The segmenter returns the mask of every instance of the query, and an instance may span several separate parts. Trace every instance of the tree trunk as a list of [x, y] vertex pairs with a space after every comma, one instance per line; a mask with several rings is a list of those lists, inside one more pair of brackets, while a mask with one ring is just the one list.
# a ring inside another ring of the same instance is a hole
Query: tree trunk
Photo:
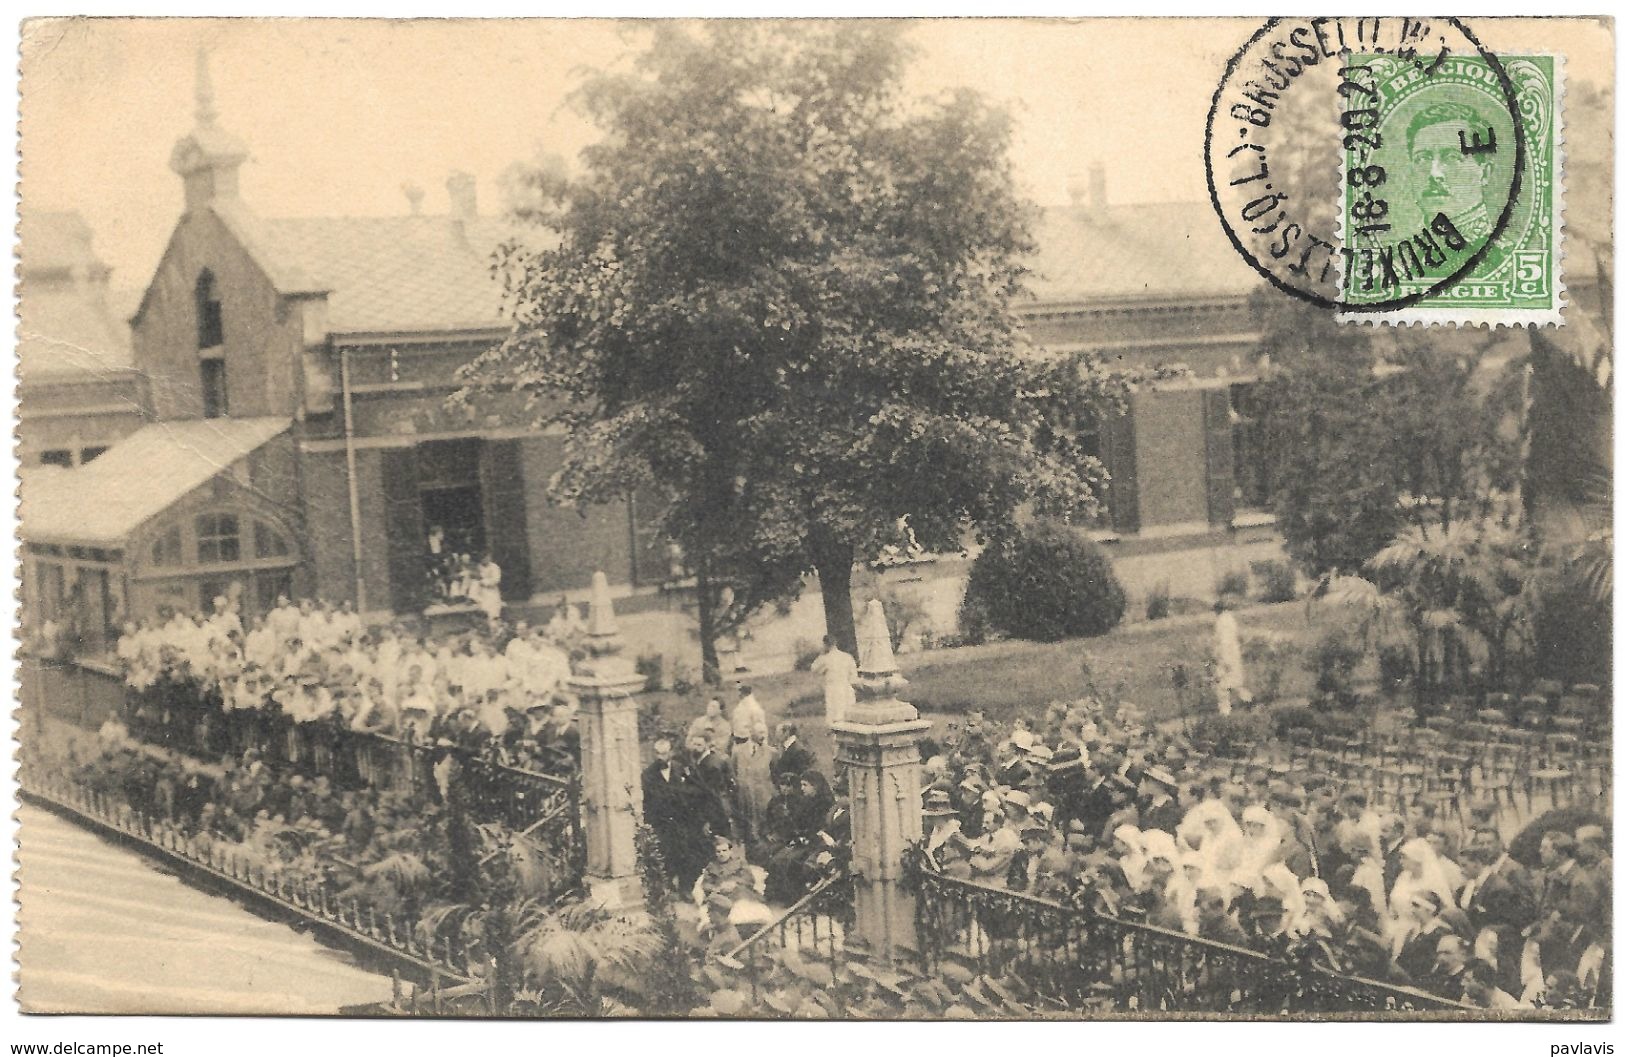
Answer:
[[709, 686], [721, 686], [720, 663], [716, 647], [716, 619], [714, 589], [709, 574], [709, 562], [702, 558], [698, 565], [696, 575], [696, 595], [698, 607], [698, 629], [702, 658], [702, 682]]
[[853, 549], [851, 545], [837, 541], [829, 541], [814, 547], [814, 565], [820, 581], [827, 634], [833, 637], [840, 648], [854, 657], [858, 656], [855, 623], [851, 592], [852, 582]]

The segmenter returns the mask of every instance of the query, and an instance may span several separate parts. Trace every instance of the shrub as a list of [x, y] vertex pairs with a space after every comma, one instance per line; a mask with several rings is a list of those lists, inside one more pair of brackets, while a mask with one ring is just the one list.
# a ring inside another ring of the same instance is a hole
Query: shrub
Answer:
[[1339, 705], [1350, 706], [1355, 702], [1354, 682], [1355, 672], [1365, 652], [1350, 634], [1340, 629], [1334, 629], [1317, 640], [1308, 651], [1307, 666], [1315, 678], [1315, 686], [1323, 698], [1332, 699]]
[[1221, 597], [1229, 595], [1244, 598], [1248, 595], [1249, 579], [1247, 572], [1242, 570], [1233, 570], [1222, 575], [1216, 583], [1216, 594]]
[[1146, 620], [1153, 621], [1163, 619], [1169, 615], [1171, 602], [1171, 590], [1167, 582], [1162, 582], [1153, 586], [1147, 596], [1146, 605]]
[[1253, 562], [1250, 568], [1261, 584], [1259, 597], [1261, 601], [1269, 603], [1292, 601], [1297, 595], [1297, 583], [1296, 570], [1289, 562], [1273, 560]]
[[645, 678], [647, 689], [654, 690], [664, 689], [665, 661], [663, 654], [653, 653], [639, 655], [635, 660], [634, 667], [637, 674]]
[[794, 671], [807, 671], [811, 669], [813, 663], [822, 652], [822, 646], [807, 639], [797, 639], [793, 645], [794, 659]]
[[1121, 622], [1127, 599], [1106, 555], [1094, 544], [1065, 525], [1041, 521], [1019, 531], [1014, 538], [988, 546], [972, 566], [961, 611], [961, 627], [965, 626], [965, 608], [973, 604], [982, 607], [989, 625], [1013, 637], [1048, 642], [1070, 637], [1102, 635]]
[[693, 693], [700, 685], [699, 674], [694, 667], [678, 662], [674, 662], [670, 665], [668, 678], [670, 691], [679, 695], [687, 695]]
[[1256, 632], [1244, 636], [1242, 644], [1243, 659], [1247, 670], [1248, 682], [1256, 704], [1268, 704], [1278, 700], [1287, 669], [1300, 659], [1301, 648], [1293, 638], [1271, 632]]
[[1188, 727], [1190, 740], [1195, 744], [1205, 747], [1215, 755], [1231, 758], [1245, 757], [1252, 746], [1267, 741], [1273, 734], [1273, 727], [1267, 714], [1255, 712], [1235, 712], [1227, 716], [1209, 713], [1192, 720]]
[[1347, 737], [1358, 733], [1363, 725], [1361, 717], [1349, 713], [1316, 709], [1308, 705], [1293, 705], [1276, 709], [1270, 714], [1275, 736], [1285, 738], [1291, 730], [1298, 729], [1308, 730], [1319, 736], [1331, 735]]
[[928, 628], [929, 621], [925, 606], [917, 594], [911, 591], [900, 591], [893, 587], [882, 587], [878, 595], [883, 605], [893, 647], [898, 650], [903, 647], [905, 637], [911, 631]]

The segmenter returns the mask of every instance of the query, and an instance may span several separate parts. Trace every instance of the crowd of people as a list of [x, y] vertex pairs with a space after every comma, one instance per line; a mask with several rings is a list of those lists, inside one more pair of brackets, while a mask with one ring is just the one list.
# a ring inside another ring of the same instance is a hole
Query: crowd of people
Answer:
[[1096, 704], [1052, 705], [1043, 718], [995, 735], [978, 713], [926, 747], [923, 852], [930, 867], [947, 876], [1016, 891], [1234, 946], [1305, 957], [1326, 971], [1411, 986], [1452, 1000], [1489, 1008], [1589, 1006], [1608, 977], [1612, 866], [1607, 828], [1601, 819], [1555, 812], [1519, 861], [1488, 804], [1453, 805], [1445, 798], [1381, 804], [1364, 789], [1283, 765], [1241, 768], [1203, 755], [1179, 735], [1146, 727], [1128, 709], [1110, 716]]
[[426, 561], [430, 603], [442, 605], [472, 604], [480, 610], [494, 629], [502, 615], [503, 603], [501, 594], [502, 570], [490, 553], [483, 553], [477, 563], [471, 553], [455, 549], [442, 526], [433, 524], [429, 531], [426, 544]]
[[644, 821], [653, 831], [669, 881], [683, 896], [693, 895], [713, 927], [761, 920], [767, 905], [788, 906], [815, 885], [844, 869], [850, 854], [851, 827], [843, 790], [817, 768], [794, 723], [781, 722], [770, 732], [765, 711], [748, 685], [738, 687], [738, 700], [725, 715], [721, 700], [712, 699], [679, 739], [674, 733], [657, 737], [652, 746], [654, 758], [642, 775]]
[[177, 696], [190, 692], [226, 711], [274, 709], [298, 724], [320, 723], [420, 742], [449, 742], [471, 749], [497, 753], [505, 763], [550, 771], [578, 755], [573, 699], [563, 686], [571, 673], [570, 653], [586, 630], [579, 611], [564, 601], [546, 626], [498, 624], [494, 631], [470, 630], [436, 642], [412, 633], [402, 623], [368, 629], [347, 602], [334, 606], [307, 599], [295, 604], [285, 598], [248, 630], [227, 598], [216, 599], [210, 614], [169, 614], [157, 621], [126, 625], [115, 650], [126, 682], [136, 693], [132, 728], [159, 724], [161, 717], [148, 714], [173, 707]]
[[389, 891], [393, 881], [372, 867], [400, 856], [411, 856], [444, 879], [449, 851], [439, 819], [438, 801], [418, 790], [381, 787], [337, 788], [327, 776], [310, 777], [268, 766], [257, 749], [221, 759], [218, 768], [130, 740], [114, 720], [103, 727], [97, 753], [87, 761], [69, 757], [68, 772], [81, 785], [116, 797], [140, 815], [198, 841], [201, 848], [216, 845], [258, 865], [263, 871], [305, 876], [308, 881], [354, 897], [365, 887], [369, 902], [381, 909], [403, 910], [401, 891]]

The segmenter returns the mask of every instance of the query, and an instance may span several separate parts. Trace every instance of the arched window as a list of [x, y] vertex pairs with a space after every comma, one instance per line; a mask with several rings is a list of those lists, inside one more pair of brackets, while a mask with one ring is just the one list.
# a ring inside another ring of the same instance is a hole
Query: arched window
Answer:
[[213, 275], [210, 271], [204, 270], [199, 275], [195, 290], [198, 328], [198, 346], [199, 350], [216, 348], [223, 344], [223, 325], [221, 307]]
[[151, 561], [154, 566], [164, 567], [177, 566], [183, 564], [182, 546], [180, 526], [172, 526], [160, 535], [153, 543], [151, 550]]
[[226, 513], [200, 514], [196, 520], [197, 550], [197, 559], [200, 564], [234, 562], [241, 560], [241, 546], [238, 517], [234, 514]]
[[199, 274], [195, 292], [200, 356], [199, 373], [203, 418], [226, 417], [229, 413], [226, 367], [223, 345], [223, 325], [221, 305], [212, 272], [205, 270]]
[[254, 534], [255, 554], [256, 559], [266, 559], [284, 557], [290, 555], [290, 548], [286, 539], [272, 527], [264, 522], [256, 522]]

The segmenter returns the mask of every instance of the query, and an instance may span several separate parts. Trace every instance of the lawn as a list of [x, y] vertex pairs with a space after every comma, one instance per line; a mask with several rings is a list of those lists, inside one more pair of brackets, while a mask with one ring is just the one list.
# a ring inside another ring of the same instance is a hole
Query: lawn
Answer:
[[[1200, 665], [1207, 657], [1211, 635], [1211, 615], [1199, 614], [1123, 626], [1104, 636], [1051, 643], [1011, 642], [928, 651], [898, 658], [909, 685], [902, 695], [929, 719], [959, 715], [981, 708], [991, 721], [1003, 724], [1020, 715], [1036, 715], [1051, 700], [1074, 700], [1096, 689], [1138, 705], [1146, 715], [1157, 719], [1176, 718], [1180, 710], [1169, 672], [1173, 664]], [[746, 676], [773, 721], [788, 716], [802, 721], [803, 739], [827, 763], [833, 750], [822, 722], [822, 696], [817, 677], [806, 671], [754, 678]], [[1320, 631], [1302, 601], [1250, 607], [1237, 613], [1244, 639], [1251, 632], [1269, 631], [1309, 643]], [[701, 711], [702, 697], [665, 694], [646, 695], [647, 703], [660, 708], [662, 722], [681, 727]], [[1287, 665], [1278, 695], [1284, 700], [1308, 696], [1313, 680], [1300, 661]], [[721, 695], [731, 708], [732, 690]]]

